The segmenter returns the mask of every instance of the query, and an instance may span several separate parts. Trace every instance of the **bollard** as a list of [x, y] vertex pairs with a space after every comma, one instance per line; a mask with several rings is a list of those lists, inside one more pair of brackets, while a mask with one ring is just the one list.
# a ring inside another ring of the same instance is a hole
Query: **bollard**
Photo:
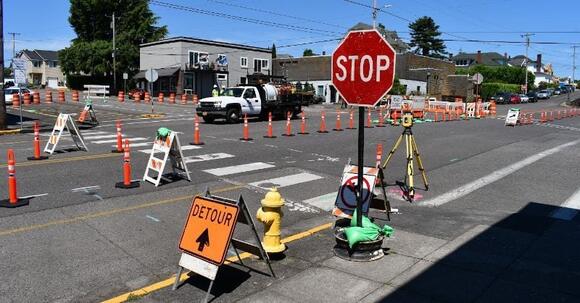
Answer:
[[270, 254], [279, 253], [283, 252], [287, 247], [281, 242], [281, 223], [283, 215], [282, 210], [285, 201], [284, 200], [279, 193], [276, 188], [272, 188], [265, 196], [265, 198], [261, 200], [262, 207], [259, 208], [256, 215], [256, 219], [264, 224], [264, 231], [265, 233], [263, 238], [262, 245], [265, 251]]
[[33, 157], [29, 157], [26, 159], [31, 160], [44, 160], [48, 159], [48, 156], [42, 156], [41, 154], [40, 141], [40, 134], [39, 136], [40, 129], [40, 125], [39, 121], [35, 121], [34, 126], [34, 140], [33, 145], [34, 155]]
[[64, 103], [66, 102], [65, 95], [65, 91], [63, 90], [59, 90], [58, 93], [58, 102], [60, 103]]
[[335, 129], [334, 127], [333, 131], [343, 131], [343, 130], [341, 126], [341, 113], [339, 112], [338, 111], [336, 116], [336, 120]]
[[186, 94], [182, 94], [180, 99], [181, 103], [181, 105], [186, 105], [187, 103], [187, 96]]
[[12, 96], [12, 107], [15, 108], [19, 108], [20, 106], [20, 97], [18, 93], [13, 93]]
[[306, 135], [310, 133], [306, 131], [306, 124], [305, 113], [303, 110], [301, 113], [301, 121], [300, 130], [299, 134], [304, 135]]
[[190, 145], [204, 145], [204, 142], [201, 142], [200, 139], [200, 135], [199, 120], [199, 116], [196, 115], [194, 119], [194, 138], [193, 142], [190, 143]]
[[286, 129], [286, 133], [281, 135], [283, 136], [290, 137], [294, 136], [294, 134], [292, 134], [291, 127], [292, 129], [291, 120], [292, 113], [288, 112], [287, 115]]
[[8, 176], [9, 198], [5, 200], [0, 201], [0, 207], [13, 208], [28, 205], [30, 198], [19, 198], [17, 192], [16, 172], [15, 169], [16, 163], [14, 155], [13, 149], [8, 149]]
[[160, 92], [158, 96], [158, 103], [163, 103], [164, 101], [164, 93]]
[[272, 116], [272, 112], [269, 112], [268, 114], [268, 118], [267, 135], [263, 137], [266, 138], [275, 138], [277, 137], [273, 135]]
[[346, 128], [350, 130], [357, 129], [354, 126], [354, 111], [352, 110], [350, 110], [349, 115], [349, 126]]
[[118, 98], [117, 96], [118, 102], [122, 102], [120, 103], [124, 102], [125, 96], [124, 91], [119, 91], [118, 94]]
[[23, 99], [23, 104], [26, 105], [30, 105], [31, 103], [31, 98], [30, 93], [26, 92], [25, 94], [24, 92]]
[[115, 188], [121, 188], [125, 189], [136, 188], [140, 186], [139, 180], [132, 180], [131, 177], [130, 151], [130, 143], [128, 139], [126, 139], [125, 144], [123, 149], [124, 153], [123, 158], [123, 182], [119, 182], [115, 184]]
[[192, 101], [193, 99], [193, 104], [196, 105], [197, 105], [198, 101], [198, 97], [197, 94], [193, 94], [193, 98]]
[[243, 137], [239, 139], [243, 141], [249, 141], [253, 140], [253, 139], [249, 137], [249, 129], [247, 115], [248, 114], [244, 114], [243, 132]]
[[169, 103], [171, 104], [175, 104], [175, 93], [170, 93], [169, 98]]
[[117, 144], [116, 149], [115, 149], [110, 152], [115, 153], [122, 153], [123, 151], [122, 129], [121, 127], [122, 125], [120, 120], [117, 120], [116, 123], [116, 136]]
[[321, 118], [320, 127], [318, 131], [316, 132], [321, 133], [328, 133], [328, 131], [326, 129], [326, 124], [325, 113], [323, 110], [321, 113]]
[[146, 103], [150, 103], [151, 101], [151, 94], [150, 96], [149, 92], [145, 92], [144, 95], [144, 102]]

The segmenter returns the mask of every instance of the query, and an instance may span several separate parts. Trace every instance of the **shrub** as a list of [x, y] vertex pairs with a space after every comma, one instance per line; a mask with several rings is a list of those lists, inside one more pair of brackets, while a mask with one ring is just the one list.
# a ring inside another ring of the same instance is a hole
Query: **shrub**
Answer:
[[519, 93], [521, 88], [520, 85], [516, 84], [494, 83], [483, 83], [481, 86], [481, 95], [482, 99], [486, 100], [489, 99], [498, 93], [504, 92]]

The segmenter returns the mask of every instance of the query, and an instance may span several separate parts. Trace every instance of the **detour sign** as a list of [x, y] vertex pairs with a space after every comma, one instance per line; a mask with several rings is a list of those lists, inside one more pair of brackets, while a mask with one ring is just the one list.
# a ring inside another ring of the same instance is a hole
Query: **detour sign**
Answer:
[[224, 261], [237, 220], [239, 209], [237, 205], [227, 203], [204, 197], [196, 196], [193, 200], [191, 209], [184, 228], [179, 247], [183, 251], [203, 259], [214, 264], [221, 265]]

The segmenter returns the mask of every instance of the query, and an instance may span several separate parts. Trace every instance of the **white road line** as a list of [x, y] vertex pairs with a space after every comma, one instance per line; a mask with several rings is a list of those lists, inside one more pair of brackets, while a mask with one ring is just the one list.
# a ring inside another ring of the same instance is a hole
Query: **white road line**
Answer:
[[337, 192], [332, 192], [334, 193], [330, 193], [316, 197], [309, 199], [303, 201], [303, 202], [319, 208], [326, 211], [330, 211], [333, 209], [335, 201], [337, 196]]
[[[102, 144], [115, 143], [116, 141], [116, 139], [111, 139], [113, 140], [107, 140], [91, 141], [91, 143], [96, 144]], [[128, 138], [130, 142], [137, 141], [143, 141], [148, 139], [146, 138], [141, 137], [138, 137], [134, 138]]]
[[25, 196], [18, 197], [22, 199], [33, 198], [45, 196], [49, 195], [47, 194], [49, 193], [45, 193], [41, 194], [37, 194]]
[[98, 135], [111, 134], [110, 132], [100, 131], [82, 131], [82, 134], [88, 136], [94, 135]]
[[156, 222], [160, 222], [160, 220], [152, 216], [148, 215], [146, 215], [146, 217]]
[[571, 196], [557, 209], [552, 212], [550, 216], [553, 218], [565, 220], [572, 220], [576, 216], [580, 209], [580, 189], [579, 189]]
[[272, 168], [276, 166], [261, 162], [255, 162], [251, 163], [239, 165], [224, 167], [212, 169], [204, 170], [202, 171], [218, 176], [222, 176], [236, 174], [244, 172], [254, 171], [263, 169]]
[[71, 189], [71, 192], [89, 191], [94, 190], [99, 190], [100, 188], [100, 186], [98, 185], [94, 186], [90, 186], [82, 187]]
[[210, 154], [207, 154], [194, 156], [184, 157], [184, 162], [187, 163], [185, 164], [205, 161], [222, 159], [235, 157], [236, 156], [230, 154], [224, 153], [214, 153]]
[[185, 145], [181, 146], [181, 148], [182, 151], [190, 150], [194, 150], [202, 148], [201, 146], [189, 145]]
[[427, 206], [439, 206], [460, 198], [489, 184], [497, 181], [519, 170], [544, 158], [559, 152], [566, 148], [580, 143], [580, 140], [576, 140], [539, 153], [512, 164], [501, 169], [495, 171], [488, 175], [443, 194], [437, 197], [418, 203], [418, 205]]
[[[133, 148], [138, 147], [149, 146], [153, 144], [154, 143], [148, 142], [141, 142], [143, 143], [139, 143], [131, 144], [130, 147]], [[111, 147], [116, 147], [116, 145], [111, 145]]]
[[116, 134], [110, 134], [108, 135], [87, 136], [85, 135], [84, 134], [83, 139], [88, 140], [104, 139], [109, 138], [115, 138], [116, 136]]
[[268, 189], [274, 187], [280, 188], [308, 182], [324, 178], [315, 174], [307, 173], [300, 173], [297, 174], [276, 178], [249, 183], [249, 185], [260, 188], [264, 189]]

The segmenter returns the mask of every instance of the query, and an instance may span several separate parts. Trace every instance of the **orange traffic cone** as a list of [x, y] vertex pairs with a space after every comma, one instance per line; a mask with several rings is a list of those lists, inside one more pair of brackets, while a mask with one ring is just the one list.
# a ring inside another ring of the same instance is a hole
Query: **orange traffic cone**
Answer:
[[33, 104], [40, 104], [40, 96], [39, 92], [34, 92], [33, 95]]
[[125, 142], [123, 160], [123, 182], [119, 182], [115, 184], [115, 188], [121, 188], [125, 189], [136, 188], [140, 186], [140, 182], [137, 180], [132, 180], [131, 177], [130, 151], [130, 143], [128, 139], [126, 139]]
[[158, 96], [158, 103], [164, 103], [164, 93], [160, 92]]
[[23, 104], [26, 105], [30, 105], [31, 101], [31, 98], [30, 93], [26, 92], [25, 94], [24, 92], [23, 99]]
[[383, 147], [381, 143], [379, 143], [378, 145], [377, 143], [376, 160], [375, 168], [379, 168], [381, 163], [383, 150]]
[[52, 103], [52, 91], [48, 90], [47, 90], [45, 94], [45, 103]]
[[291, 120], [291, 116], [292, 116], [291, 112], [288, 112], [287, 115], [286, 129], [286, 133], [281, 135], [283, 136], [290, 137], [295, 135], [293, 134], [292, 133], [291, 127], [292, 129]]
[[339, 112], [337, 112], [335, 128], [332, 130], [337, 131], [343, 131], [342, 127], [341, 126], [341, 113]]
[[9, 176], [8, 179], [9, 195], [9, 199], [3, 200], [0, 201], [0, 207], [13, 208], [28, 205], [30, 198], [19, 198], [17, 193], [17, 189], [15, 165], [16, 165], [15, 160], [14, 153], [12, 149], [8, 149], [8, 172]]
[[116, 123], [116, 136], [117, 144], [116, 149], [115, 149], [110, 152], [115, 153], [122, 153], [123, 151], [123, 146], [122, 133], [121, 122], [119, 119]]
[[171, 104], [175, 104], [175, 93], [170, 93], [169, 98], [169, 103]]
[[247, 115], [248, 114], [244, 114], [243, 132], [243, 137], [239, 139], [243, 141], [249, 141], [253, 140], [253, 139], [249, 137], [249, 129]]
[[12, 96], [12, 107], [15, 108], [19, 108], [20, 106], [20, 97], [18, 93], [13, 93]]
[[326, 124], [325, 113], [323, 110], [321, 113], [321, 118], [320, 127], [318, 131], [316, 132], [321, 133], [328, 133], [328, 131], [326, 129]]
[[79, 102], [80, 98], [79, 97], [79, 92], [77, 90], [73, 90], [72, 93], [72, 101], [75, 102]]
[[269, 112], [268, 114], [268, 118], [267, 135], [263, 137], [266, 138], [275, 138], [277, 137], [273, 135], [272, 116], [272, 112]]
[[182, 94], [181, 97], [181, 105], [186, 105], [187, 103], [187, 94]]
[[83, 109], [83, 110], [80, 115], [78, 119], [78, 122], [83, 123], [84, 123], [85, 120], [88, 112], [86, 112], [88, 111]]
[[367, 116], [365, 128], [373, 128], [372, 123], [372, 111], [369, 107], [367, 114]]
[[41, 156], [40, 138], [39, 134], [40, 130], [40, 125], [39, 121], [35, 121], [34, 126], [34, 140], [33, 145], [34, 155], [33, 157], [29, 157], [26, 159], [31, 160], [44, 160], [48, 159], [48, 156]]
[[352, 109], [349, 113], [349, 125], [346, 129], [352, 130], [357, 128], [354, 127], [354, 112]]
[[301, 113], [301, 121], [300, 130], [299, 134], [304, 135], [306, 135], [310, 133], [306, 131], [306, 124], [305, 113], [303, 110]]
[[199, 120], [199, 116], [196, 115], [194, 119], [194, 138], [193, 142], [190, 143], [190, 145], [204, 145], [204, 143], [200, 141], [200, 135]]
[[384, 122], [383, 108], [381, 107], [379, 111], [378, 125], [375, 127], [385, 127]]

